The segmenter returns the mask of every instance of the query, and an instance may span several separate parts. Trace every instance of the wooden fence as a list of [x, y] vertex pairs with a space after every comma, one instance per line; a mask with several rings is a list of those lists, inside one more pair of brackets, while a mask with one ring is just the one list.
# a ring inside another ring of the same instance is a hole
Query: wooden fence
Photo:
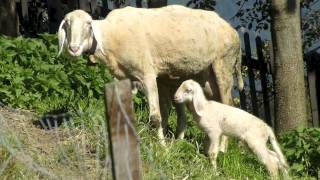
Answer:
[[[256, 48], [256, 53], [257, 57], [255, 58], [252, 57], [250, 39], [249, 34], [245, 33], [243, 37], [244, 41], [245, 54], [242, 61], [243, 66], [247, 67], [247, 74], [248, 84], [245, 89], [249, 88], [249, 96], [246, 96], [245, 90], [240, 93], [240, 98], [241, 108], [247, 111], [249, 110], [248, 107], [251, 107], [253, 114], [265, 120], [265, 122], [271, 126], [273, 125], [272, 120], [272, 116], [270, 100], [273, 98], [272, 87], [268, 87], [268, 83], [271, 83], [267, 81], [271, 74], [268, 61], [265, 58], [263, 52], [263, 42], [259, 36], [255, 38]], [[261, 86], [262, 92], [262, 97], [263, 105], [261, 106], [258, 105], [258, 100], [257, 93], [261, 93], [257, 91], [257, 85]], [[259, 73], [260, 77], [254, 76]], [[262, 116], [260, 112], [264, 112]]]

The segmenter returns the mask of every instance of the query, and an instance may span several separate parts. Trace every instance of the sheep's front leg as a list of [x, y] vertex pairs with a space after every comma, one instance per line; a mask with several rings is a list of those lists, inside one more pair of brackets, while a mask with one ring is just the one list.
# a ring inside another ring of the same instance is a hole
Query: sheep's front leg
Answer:
[[214, 171], [215, 175], [217, 175], [219, 174], [217, 170], [217, 158], [219, 151], [220, 138], [221, 134], [218, 130], [215, 130], [215, 131], [208, 135], [210, 140], [210, 146], [209, 144], [208, 154], [212, 164]]
[[184, 134], [186, 126], [186, 119], [184, 107], [184, 104], [180, 103], [174, 103], [176, 109], [177, 115], [177, 121], [176, 138], [178, 139], [182, 139], [184, 138]]
[[160, 113], [159, 100], [157, 83], [155, 75], [149, 75], [144, 77], [144, 82], [146, 94], [148, 99], [149, 109], [150, 110], [149, 117], [149, 121], [153, 124], [154, 124], [157, 129], [158, 138], [160, 139], [160, 143], [163, 145], [165, 145], [164, 135], [163, 133], [162, 122]]
[[160, 108], [162, 124], [163, 131], [165, 135], [168, 133], [168, 120], [171, 108], [171, 105], [170, 92], [167, 86], [159, 82], [159, 79], [158, 82], [158, 86], [159, 96]]

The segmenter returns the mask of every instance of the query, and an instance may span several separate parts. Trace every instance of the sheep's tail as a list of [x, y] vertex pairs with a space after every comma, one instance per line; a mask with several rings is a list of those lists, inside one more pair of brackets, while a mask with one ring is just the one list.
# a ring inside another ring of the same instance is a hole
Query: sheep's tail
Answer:
[[269, 139], [274, 151], [275, 151], [277, 156], [279, 160], [281, 170], [282, 170], [288, 178], [289, 174], [288, 176], [288, 170], [289, 166], [287, 164], [284, 156], [277, 141], [275, 136], [271, 128], [269, 127], [267, 127], [269, 136]]
[[236, 60], [235, 67], [236, 74], [237, 78], [238, 88], [241, 92], [242, 91], [244, 87], [244, 84], [241, 71], [242, 63], [241, 47], [240, 49], [239, 47], [239, 55]]

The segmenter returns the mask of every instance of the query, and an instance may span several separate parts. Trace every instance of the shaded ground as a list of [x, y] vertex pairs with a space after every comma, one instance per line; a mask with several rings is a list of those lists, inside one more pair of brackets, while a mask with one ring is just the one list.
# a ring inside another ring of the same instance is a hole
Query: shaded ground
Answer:
[[[106, 179], [110, 171], [109, 160], [105, 155], [107, 146], [104, 141], [99, 140], [99, 133], [94, 133], [75, 127], [70, 121], [67, 126], [63, 126], [49, 130], [44, 129], [37, 125], [37, 118], [34, 113], [24, 110], [14, 110], [2, 107], [0, 110], [0, 179], [14, 177], [38, 179], [81, 179], [85, 178], [94, 179], [99, 178]], [[73, 128], [67, 128], [71, 126]]]

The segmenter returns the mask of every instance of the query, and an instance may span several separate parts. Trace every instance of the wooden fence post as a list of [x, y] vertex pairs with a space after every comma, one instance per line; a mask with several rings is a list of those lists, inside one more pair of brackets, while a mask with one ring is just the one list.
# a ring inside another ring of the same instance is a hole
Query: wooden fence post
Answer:
[[128, 80], [124, 80], [122, 81], [106, 84], [105, 89], [105, 94], [106, 114], [108, 129], [110, 145], [110, 150], [112, 162], [112, 167], [113, 179], [118, 180], [137, 180], [141, 179], [140, 166], [140, 161], [139, 142], [135, 130], [133, 123], [134, 123], [134, 115], [132, 99], [131, 90], [131, 82]]
[[262, 42], [260, 37], [256, 37], [255, 42], [256, 40], [256, 48], [257, 52], [258, 60], [260, 63], [260, 75], [262, 88], [263, 94], [263, 99], [264, 107], [265, 119], [266, 123], [270, 126], [272, 126], [270, 111], [269, 99], [267, 83], [267, 76], [266, 78], [267, 70], [267, 64], [265, 63], [263, 54], [262, 49]]
[[251, 51], [249, 35], [247, 32], [244, 35], [245, 52], [246, 54], [246, 63], [248, 67], [249, 82], [250, 86], [251, 101], [253, 110], [253, 114], [257, 116], [259, 115], [259, 113], [257, 103], [257, 98], [256, 94], [255, 81], [252, 64]]

